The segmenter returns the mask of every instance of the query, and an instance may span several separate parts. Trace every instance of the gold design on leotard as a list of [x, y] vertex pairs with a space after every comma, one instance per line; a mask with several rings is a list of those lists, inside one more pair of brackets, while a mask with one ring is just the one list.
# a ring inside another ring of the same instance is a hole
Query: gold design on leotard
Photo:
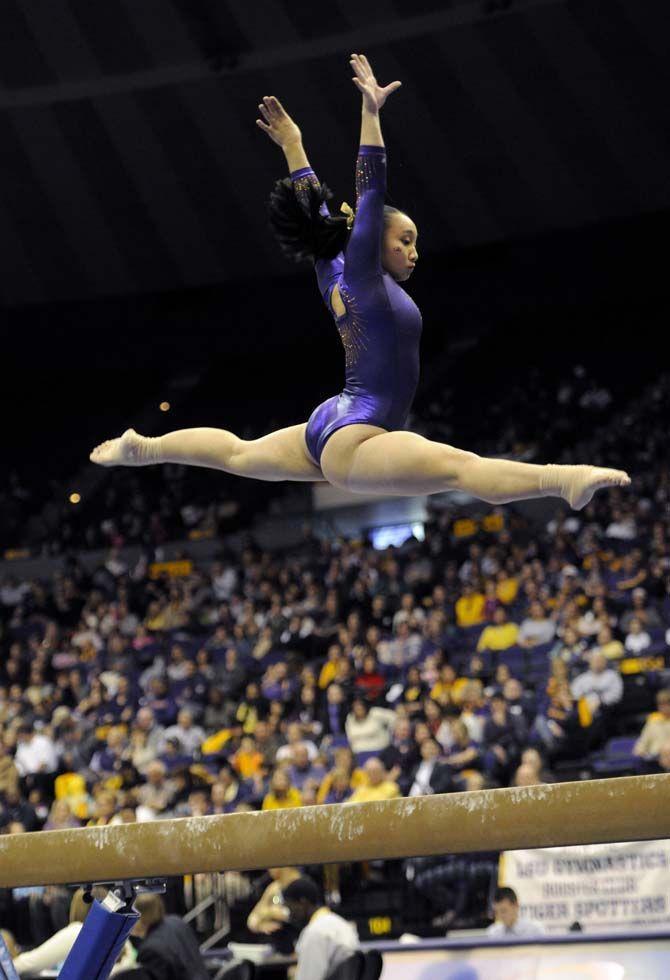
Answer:
[[309, 209], [309, 188], [313, 187], [317, 190], [321, 187], [318, 179], [315, 174], [311, 173], [302, 176], [293, 180], [294, 191], [299, 202], [305, 209]]
[[360, 195], [369, 189], [376, 167], [372, 160], [386, 159], [380, 155], [360, 154], [357, 158], [355, 178], [357, 201]]
[[368, 348], [362, 323], [362, 316], [355, 298], [348, 291], [341, 280], [339, 286], [340, 295], [344, 301], [347, 311], [346, 319], [338, 323], [338, 328], [345, 352], [345, 364], [347, 369], [354, 368], [361, 353]]

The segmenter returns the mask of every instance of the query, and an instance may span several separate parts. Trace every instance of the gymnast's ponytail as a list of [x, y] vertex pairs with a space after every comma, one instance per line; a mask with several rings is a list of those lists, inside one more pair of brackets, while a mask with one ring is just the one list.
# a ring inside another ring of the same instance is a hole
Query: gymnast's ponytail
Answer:
[[[344, 203], [341, 208], [344, 213], [336, 215], [323, 215], [319, 210], [323, 202], [329, 202], [334, 196], [325, 183], [317, 187], [310, 182], [306, 182], [308, 210], [298, 200], [291, 178], [284, 178], [275, 183], [267, 205], [269, 224], [285, 256], [296, 263], [308, 263], [313, 266], [317, 259], [332, 259], [345, 249], [354, 218], [354, 211]], [[384, 221], [387, 225], [393, 214], [400, 213], [395, 207], [384, 205]]]
[[348, 219], [345, 214], [333, 216], [321, 214], [319, 210], [323, 202], [327, 202], [333, 198], [333, 194], [325, 183], [317, 187], [306, 181], [306, 188], [308, 208], [304, 208], [297, 198], [291, 178], [284, 178], [275, 183], [268, 202], [268, 218], [273, 233], [286, 257], [297, 263], [308, 263], [312, 265], [319, 259], [332, 259], [345, 248], [349, 232]]

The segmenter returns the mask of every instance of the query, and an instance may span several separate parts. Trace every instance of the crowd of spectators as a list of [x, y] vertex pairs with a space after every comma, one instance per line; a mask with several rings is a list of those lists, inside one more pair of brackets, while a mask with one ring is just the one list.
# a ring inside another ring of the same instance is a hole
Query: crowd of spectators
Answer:
[[[224, 551], [214, 564], [152, 575], [148, 555], [129, 567], [117, 547], [92, 574], [74, 557], [49, 581], [22, 581], [7, 574], [0, 580], [0, 825], [5, 833], [189, 815], [338, 803], [546, 782], [563, 760], [585, 759], [615, 733], [641, 734], [636, 746], [640, 767], [670, 771], [670, 699], [664, 672], [670, 619], [670, 476], [648, 448], [657, 431], [648, 422], [669, 400], [665, 380], [631, 407], [621, 438], [638, 444], [627, 461], [635, 490], [600, 494], [579, 514], [558, 510], [541, 530], [512, 509], [488, 508], [466, 516], [442, 502], [432, 509], [423, 540], [378, 552], [366, 541], [318, 538], [307, 527], [301, 546], [283, 555], [250, 546], [237, 556]], [[0, 900], [0, 914], [25, 943], [40, 941], [51, 900], [47, 889], [17, 890]], [[646, 722], [639, 705], [627, 711], [624, 683], [629, 675], [642, 675], [660, 710]], [[436, 886], [435, 865], [407, 866], [419, 890], [448, 899]], [[337, 877], [326, 883], [331, 904], [342, 900]], [[444, 863], [442, 881], [458, 881], [458, 868]]]

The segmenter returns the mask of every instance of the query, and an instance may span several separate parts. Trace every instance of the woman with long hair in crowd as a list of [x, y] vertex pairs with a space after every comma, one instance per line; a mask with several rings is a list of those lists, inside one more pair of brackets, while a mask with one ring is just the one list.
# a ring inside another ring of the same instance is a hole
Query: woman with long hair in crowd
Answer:
[[270, 202], [270, 220], [284, 253], [296, 261], [309, 261], [315, 268], [320, 292], [336, 323], [345, 351], [346, 381], [344, 389], [318, 406], [307, 421], [249, 441], [224, 430], [204, 427], [180, 430], [157, 437], [143, 437], [130, 428], [121, 437], [104, 442], [91, 452], [91, 461], [104, 466], [175, 463], [215, 468], [240, 476], [269, 481], [322, 481], [355, 492], [405, 496], [459, 490], [494, 504], [545, 496], [560, 496], [576, 509], [583, 508], [599, 488], [629, 485], [626, 472], [587, 465], [541, 465], [483, 457], [403, 430], [419, 379], [419, 346], [422, 323], [420, 311], [403, 287], [418, 262], [417, 226], [406, 213], [385, 205], [386, 155], [379, 114], [388, 97], [400, 87], [400, 81], [380, 86], [365, 55], [352, 54], [350, 63], [362, 101], [360, 143], [356, 166], [356, 211], [343, 204], [343, 213], [332, 217], [326, 204], [333, 194], [318, 181], [304, 150], [301, 131], [276, 97], [263, 97], [257, 126], [284, 151], [291, 178], [276, 183]]

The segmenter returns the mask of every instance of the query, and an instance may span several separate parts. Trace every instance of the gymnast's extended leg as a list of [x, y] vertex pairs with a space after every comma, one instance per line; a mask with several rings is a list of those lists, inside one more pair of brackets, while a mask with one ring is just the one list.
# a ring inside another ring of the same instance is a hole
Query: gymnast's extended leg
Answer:
[[130, 428], [121, 437], [102, 443], [89, 454], [92, 461], [102, 466], [141, 466], [169, 462], [218, 469], [235, 475], [269, 481], [324, 481], [323, 474], [308, 455], [304, 437], [306, 422], [276, 431], [255, 440], [245, 440], [226, 430], [206, 427], [179, 430], [157, 437], [144, 437]]
[[630, 477], [623, 471], [584, 465], [540, 465], [484, 457], [427, 439], [415, 433], [400, 431], [387, 432], [375, 426], [353, 424], [337, 430], [327, 442], [321, 458], [321, 467], [327, 480], [333, 484], [354, 492], [374, 492], [391, 495], [429, 494], [451, 490], [461, 490], [490, 503], [503, 503], [546, 496], [563, 497], [575, 510], [584, 507], [599, 488], [630, 485]]

